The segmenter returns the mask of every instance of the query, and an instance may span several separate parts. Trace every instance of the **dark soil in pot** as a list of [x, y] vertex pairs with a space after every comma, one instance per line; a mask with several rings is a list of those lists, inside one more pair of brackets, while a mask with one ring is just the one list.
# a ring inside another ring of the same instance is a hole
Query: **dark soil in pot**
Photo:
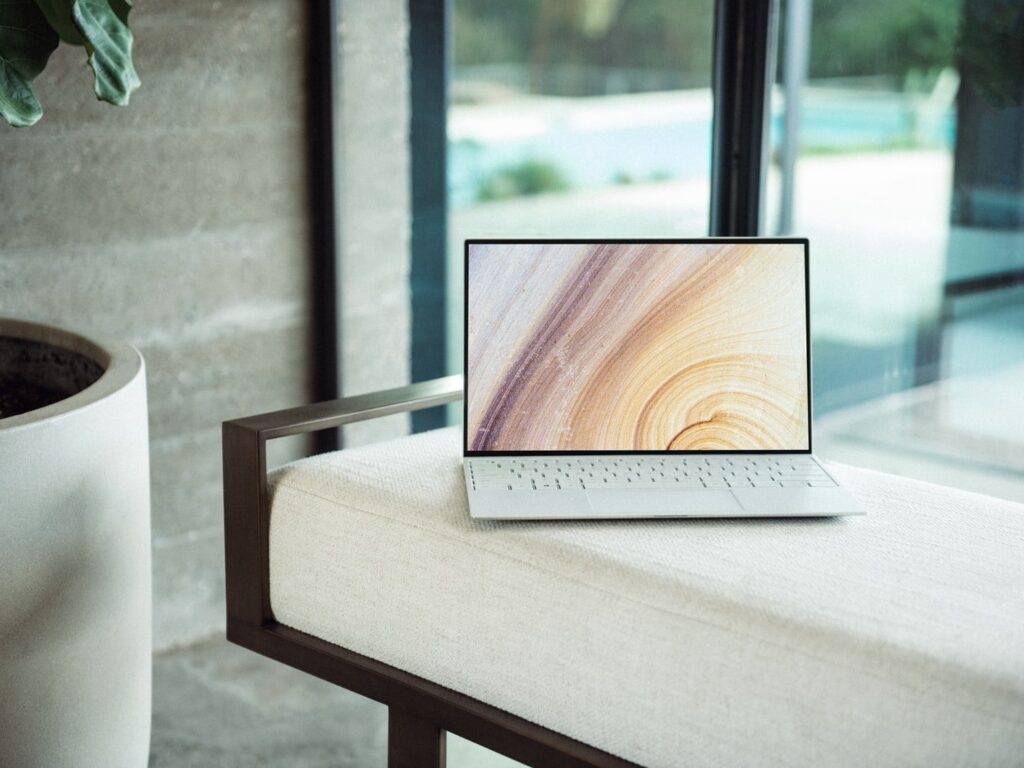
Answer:
[[104, 372], [104, 367], [91, 358], [70, 350], [36, 341], [0, 335], [0, 420], [46, 406], [76, 394], [97, 381]]

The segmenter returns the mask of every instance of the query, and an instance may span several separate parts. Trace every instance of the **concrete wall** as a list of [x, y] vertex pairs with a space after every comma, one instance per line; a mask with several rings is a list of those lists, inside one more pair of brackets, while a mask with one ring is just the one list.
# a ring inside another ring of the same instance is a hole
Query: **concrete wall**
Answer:
[[[148, 365], [150, 415], [156, 648], [170, 647], [219, 630], [223, 625], [223, 557], [219, 423], [224, 419], [309, 401], [311, 352], [303, 74], [306, 3], [296, 0], [237, 0], [215, 3], [186, 0], [173, 3], [140, 2], [133, 13], [137, 68], [144, 84], [123, 110], [96, 102], [81, 50], [62, 46], [36, 84], [46, 114], [36, 127], [16, 130], [0, 124], [0, 314], [61, 324], [129, 341], [140, 348]], [[359, 0], [344, 3], [346, 66], [342, 155], [345, 305], [345, 386], [349, 392], [400, 384], [408, 379], [407, 204], [404, 2]], [[286, 459], [294, 445], [276, 453]]]
[[[340, 224], [343, 251], [342, 270], [344, 393], [353, 394], [398, 386], [410, 382], [410, 343], [409, 246], [410, 241], [408, 36], [405, 0], [347, 0], [341, 3], [341, 125], [339, 149]], [[402, 415], [345, 428], [345, 442], [349, 446], [406, 433], [409, 419]]]

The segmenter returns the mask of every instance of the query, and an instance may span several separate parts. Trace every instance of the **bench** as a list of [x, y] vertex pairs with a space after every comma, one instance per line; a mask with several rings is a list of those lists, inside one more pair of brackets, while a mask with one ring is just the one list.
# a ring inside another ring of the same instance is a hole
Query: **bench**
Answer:
[[461, 468], [461, 429], [450, 428], [304, 459], [267, 474], [265, 444], [270, 439], [455, 401], [462, 395], [460, 376], [224, 423], [227, 639], [389, 706], [389, 766], [444, 766], [444, 733], [450, 731], [527, 764], [538, 766], [818, 765], [1021, 765], [1024, 755], [1024, 505], [850, 467], [831, 465], [832, 472], [868, 509], [867, 517], [839, 519], [484, 522], [469, 519]]

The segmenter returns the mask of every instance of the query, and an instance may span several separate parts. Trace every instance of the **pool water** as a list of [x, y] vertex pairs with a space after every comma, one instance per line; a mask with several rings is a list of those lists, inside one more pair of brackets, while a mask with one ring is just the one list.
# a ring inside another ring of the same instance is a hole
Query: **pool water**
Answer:
[[[522, 113], [543, 126], [524, 136], [500, 136], [463, 130], [449, 145], [449, 200], [454, 207], [469, 206], [477, 202], [488, 179], [527, 162], [541, 162], [555, 169], [571, 189], [670, 179], [683, 180], [708, 177], [710, 171], [711, 137], [710, 95], [705, 90], [642, 94], [631, 103], [633, 97], [562, 99], [552, 109], [544, 99], [523, 99], [508, 103], [508, 120], [513, 123]], [[822, 93], [809, 88], [804, 97], [799, 139], [802, 152], [831, 153], [919, 147], [952, 147], [955, 139], [955, 113], [951, 108], [937, 113], [920, 109], [920, 101], [895, 93], [845, 95], [834, 90]], [[680, 110], [677, 119], [665, 119], [673, 102], [693, 101], [696, 95], [706, 108]], [[771, 137], [776, 146], [781, 135], [783, 112], [777, 108], [772, 115]], [[577, 116], [581, 109], [600, 118], [596, 128]], [[460, 115], [472, 114], [473, 106], [459, 106]], [[543, 111], [534, 111], [538, 104], [545, 104]]]

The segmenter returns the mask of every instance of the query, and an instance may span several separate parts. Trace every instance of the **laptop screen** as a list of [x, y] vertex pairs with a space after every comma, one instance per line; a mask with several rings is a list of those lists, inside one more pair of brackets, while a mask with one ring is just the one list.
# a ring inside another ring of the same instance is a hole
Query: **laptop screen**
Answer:
[[466, 387], [465, 448], [468, 455], [503, 453], [749, 452], [810, 450], [809, 346], [807, 283], [807, 245], [805, 240], [705, 240], [681, 242], [466, 241]]

